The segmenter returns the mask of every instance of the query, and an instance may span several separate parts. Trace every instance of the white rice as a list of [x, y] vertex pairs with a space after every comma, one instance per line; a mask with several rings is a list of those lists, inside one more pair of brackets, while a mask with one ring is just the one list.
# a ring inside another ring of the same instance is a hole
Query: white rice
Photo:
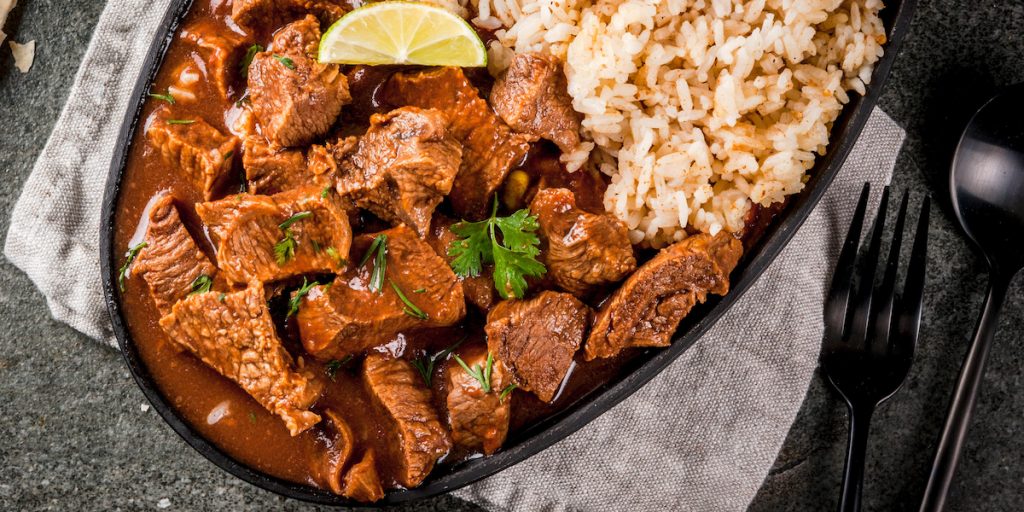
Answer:
[[563, 59], [574, 108], [583, 114], [584, 136], [594, 143], [562, 158], [572, 171], [587, 162], [612, 178], [604, 201], [606, 209], [628, 224], [632, 241], [658, 247], [687, 237], [687, 230], [715, 233], [723, 229], [739, 231], [753, 202], [767, 206], [801, 190], [817, 155], [825, 153], [830, 128], [852, 91], [863, 94], [886, 37], [879, 17], [880, 0], [470, 0], [478, 15], [472, 23], [495, 31], [497, 39], [489, 48], [492, 74], [503, 70], [513, 52], [547, 51]]

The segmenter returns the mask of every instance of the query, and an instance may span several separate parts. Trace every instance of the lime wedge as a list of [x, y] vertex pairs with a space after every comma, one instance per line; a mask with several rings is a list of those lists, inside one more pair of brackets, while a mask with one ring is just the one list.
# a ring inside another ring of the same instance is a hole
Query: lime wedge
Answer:
[[482, 67], [487, 65], [487, 54], [483, 43], [473, 28], [462, 18], [440, 7], [422, 3], [395, 1], [385, 1], [371, 4], [349, 12], [330, 27], [321, 38], [318, 61], [325, 63], [378, 65], [402, 64], [433, 66]]

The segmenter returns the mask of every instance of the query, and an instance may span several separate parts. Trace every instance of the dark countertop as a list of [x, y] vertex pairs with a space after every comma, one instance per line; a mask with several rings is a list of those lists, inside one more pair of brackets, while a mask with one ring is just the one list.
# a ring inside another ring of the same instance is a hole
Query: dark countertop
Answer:
[[[152, 411], [141, 410], [145, 400], [130, 378], [119, 355], [51, 319], [44, 301], [25, 275], [0, 256], [0, 430], [0, 509], [151, 510], [167, 497], [172, 509], [305, 510], [313, 508], [266, 492], [226, 475], [183, 443]], [[952, 150], [966, 119], [996, 87], [1024, 80], [1024, 4], [994, 0], [967, 2], [921, 0], [911, 33], [895, 65], [880, 105], [908, 131], [893, 181], [896, 188], [932, 193], [941, 205], [931, 224], [929, 288], [917, 360], [905, 388], [877, 412], [872, 425], [865, 492], [866, 510], [915, 510], [955, 379], [985, 293], [985, 268], [952, 225], [944, 183]], [[0, 226], [5, 234], [19, 192], [58, 115], [104, 3], [87, 0], [28, 0], [17, 7], [7, 28], [18, 40], [37, 39], [36, 65], [27, 76], [13, 71], [9, 50], [0, 51]], [[949, 505], [951, 510], [1024, 510], [1024, 401], [1020, 349], [1024, 327], [1024, 287], [1018, 278], [1011, 289]], [[757, 510], [821, 510], [835, 507], [845, 450], [846, 412], [840, 400], [817, 376], [785, 445], [750, 509]], [[398, 510], [478, 510], [453, 498], [440, 498]]]

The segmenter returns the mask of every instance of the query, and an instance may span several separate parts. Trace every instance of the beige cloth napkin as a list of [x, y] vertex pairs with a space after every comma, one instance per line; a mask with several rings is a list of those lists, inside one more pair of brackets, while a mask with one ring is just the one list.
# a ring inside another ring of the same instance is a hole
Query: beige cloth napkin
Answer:
[[[841, 173], [820, 204], [778, 259], [709, 334], [639, 392], [562, 442], [524, 462], [455, 494], [495, 510], [740, 510], [746, 508], [768, 472], [799, 409], [818, 358], [824, 285], [863, 181], [887, 184], [903, 139], [904, 131], [880, 110], [875, 110]], [[169, 0], [125, 0], [107, 3], [64, 109], [27, 182], [14, 211], [4, 250], [8, 259], [28, 274], [45, 296], [54, 317], [93, 338], [115, 346], [103, 300], [98, 259], [100, 205], [115, 140], [142, 63]]]

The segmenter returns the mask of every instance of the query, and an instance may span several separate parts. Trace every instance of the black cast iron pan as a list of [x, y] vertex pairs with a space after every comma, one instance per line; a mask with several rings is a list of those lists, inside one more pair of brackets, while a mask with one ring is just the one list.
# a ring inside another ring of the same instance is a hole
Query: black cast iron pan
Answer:
[[[873, 78], [865, 96], [854, 96], [834, 124], [827, 153], [818, 159], [804, 191], [792, 199], [759, 240], [745, 255], [731, 276], [731, 290], [725, 297], [709, 297], [708, 302], [694, 309], [683, 322], [671, 347], [654, 351], [631, 362], [618, 379], [607, 383], [566, 409], [525, 431], [514, 433], [499, 453], [448, 467], [438, 467], [419, 488], [407, 490], [391, 490], [376, 505], [396, 504], [437, 495], [462, 487], [524, 460], [573, 433], [632, 394], [688, 349], [729, 309], [772, 262], [808, 216], [840, 169], [876, 103], [903, 40], [907, 34], [916, 0], [889, 1], [882, 14], [887, 34], [884, 57], [875, 65]], [[146, 95], [171, 40], [191, 4], [191, 0], [173, 0], [167, 9], [160, 31], [156, 34], [131, 97], [115, 150], [105, 191], [100, 231], [101, 268], [104, 292], [114, 331], [127, 364], [135, 380], [159, 414], [187, 443], [224, 470], [250, 483], [285, 496], [321, 504], [356, 506], [360, 504], [325, 491], [273, 477], [240, 463], [206, 440], [179, 417], [160, 391], [139, 356], [125, 325], [116, 284], [119, 252], [113, 245], [115, 212], [132, 138], [139, 122]]]

